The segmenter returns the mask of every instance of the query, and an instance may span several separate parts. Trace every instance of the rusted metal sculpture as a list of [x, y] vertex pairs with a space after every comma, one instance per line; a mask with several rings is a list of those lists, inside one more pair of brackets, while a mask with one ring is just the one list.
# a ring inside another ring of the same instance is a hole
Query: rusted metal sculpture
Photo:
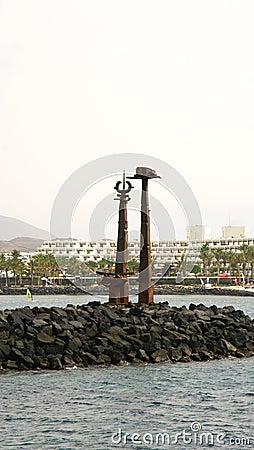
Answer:
[[[103, 270], [101, 271], [97, 271], [97, 273], [104, 275], [102, 283], [109, 288], [109, 304], [127, 304], [129, 301], [129, 290], [128, 275], [132, 274], [128, 270], [128, 231], [127, 208], [127, 204], [130, 199], [129, 195], [128, 195], [132, 188], [131, 182], [125, 180], [125, 172], [123, 172], [123, 181], [117, 181], [115, 188], [118, 193], [117, 196], [117, 200], [120, 200], [119, 209], [118, 231], [117, 248], [115, 267], [115, 272], [111, 272]], [[120, 189], [121, 183], [122, 185], [122, 189]]]
[[154, 302], [154, 291], [152, 281], [151, 251], [150, 230], [150, 212], [149, 207], [148, 184], [148, 180], [155, 178], [160, 178], [154, 170], [146, 167], [137, 167], [135, 176], [127, 178], [134, 179], [142, 179], [141, 210], [141, 225], [140, 248], [140, 256], [139, 279], [139, 303], [143, 303], [148, 304]]

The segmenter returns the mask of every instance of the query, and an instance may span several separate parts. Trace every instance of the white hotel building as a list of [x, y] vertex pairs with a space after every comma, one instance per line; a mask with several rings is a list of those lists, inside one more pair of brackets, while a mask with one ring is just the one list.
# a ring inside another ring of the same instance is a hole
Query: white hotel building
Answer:
[[[190, 255], [192, 254], [192, 248], [200, 247], [206, 242], [211, 249], [219, 248], [218, 249], [238, 251], [243, 244], [254, 246], [254, 238], [244, 236], [243, 230], [237, 229], [236, 237], [234, 237], [234, 227], [230, 227], [230, 237], [223, 237], [215, 239], [190, 240], [164, 241], [153, 241], [151, 244], [151, 249], [154, 271], [158, 273], [162, 272], [165, 266], [172, 265], [179, 263], [188, 250]], [[99, 242], [92, 242], [77, 240], [60, 240], [45, 241], [42, 246], [37, 251], [44, 254], [53, 253], [56, 257], [60, 256], [67, 257], [77, 257], [83, 261], [98, 261], [104, 258], [110, 261], [115, 261], [116, 253], [116, 242], [109, 240], [103, 240]], [[129, 242], [128, 253], [128, 259], [139, 258], [139, 243], [136, 239], [136, 241]], [[198, 258], [197, 263], [202, 262]], [[239, 237], [240, 232], [242, 237]]]

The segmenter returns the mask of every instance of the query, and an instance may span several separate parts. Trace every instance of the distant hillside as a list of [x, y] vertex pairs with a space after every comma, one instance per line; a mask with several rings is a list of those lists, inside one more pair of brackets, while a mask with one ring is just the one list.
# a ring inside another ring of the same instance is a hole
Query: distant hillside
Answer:
[[21, 220], [15, 218], [4, 216], [0, 216], [0, 241], [9, 241], [18, 238], [26, 237], [42, 240], [49, 240], [49, 233], [46, 231], [36, 227]]
[[15, 249], [20, 251], [23, 252], [36, 251], [38, 247], [42, 244], [44, 240], [42, 239], [33, 238], [27, 237], [18, 237], [8, 241], [0, 241], [0, 252], [10, 252]]

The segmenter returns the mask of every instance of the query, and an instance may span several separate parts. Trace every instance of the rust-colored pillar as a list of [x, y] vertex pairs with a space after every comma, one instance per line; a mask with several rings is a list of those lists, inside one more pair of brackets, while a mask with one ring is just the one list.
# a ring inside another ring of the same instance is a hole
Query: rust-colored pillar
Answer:
[[[109, 272], [104, 270], [96, 272], [104, 275], [102, 283], [109, 288], [109, 303], [114, 305], [127, 304], [129, 300], [128, 263], [128, 231], [127, 208], [127, 204], [130, 198], [128, 195], [132, 187], [131, 183], [125, 180], [125, 173], [124, 173], [122, 182], [117, 182], [115, 188], [118, 193], [116, 198], [120, 200], [119, 209], [118, 230], [116, 259], [114, 272]], [[119, 189], [121, 184], [123, 184], [123, 189]]]
[[114, 304], [124, 304], [128, 303], [129, 299], [128, 265], [128, 231], [127, 208], [127, 204], [130, 198], [128, 194], [132, 187], [130, 182], [128, 180], [127, 183], [128, 187], [126, 189], [125, 171], [123, 174], [123, 188], [119, 189], [121, 182], [117, 182], [115, 188], [118, 193], [118, 197], [120, 201], [119, 208], [118, 230], [117, 245], [116, 261], [115, 266], [115, 278], [113, 278], [109, 291], [109, 303]]
[[141, 228], [140, 257], [139, 280], [139, 303], [152, 303], [154, 300], [154, 291], [152, 283], [151, 251], [150, 230], [150, 212], [149, 208], [148, 185], [148, 178], [144, 177], [142, 180], [141, 207]]
[[142, 179], [141, 207], [141, 225], [140, 248], [140, 257], [139, 280], [139, 303], [148, 304], [154, 302], [154, 290], [152, 282], [151, 250], [150, 231], [150, 214], [149, 205], [148, 184], [148, 180], [154, 178], [160, 178], [153, 169], [145, 167], [137, 167], [135, 176], [130, 178], [138, 179]]
[[115, 188], [119, 193], [120, 191], [119, 197], [120, 199], [119, 210], [118, 229], [117, 248], [115, 271], [116, 274], [126, 274], [128, 267], [128, 231], [127, 208], [127, 204], [129, 200], [129, 196], [127, 195], [127, 191], [125, 185], [125, 174], [123, 180], [123, 190], [119, 191], [119, 184], [118, 182]]

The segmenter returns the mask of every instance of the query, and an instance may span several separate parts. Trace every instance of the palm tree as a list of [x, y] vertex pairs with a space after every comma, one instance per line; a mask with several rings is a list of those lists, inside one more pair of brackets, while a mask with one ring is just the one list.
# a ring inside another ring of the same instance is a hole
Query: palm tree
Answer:
[[26, 267], [29, 275], [30, 275], [31, 281], [31, 285], [33, 288], [34, 282], [34, 275], [35, 273], [36, 261], [34, 256], [30, 256], [28, 262], [27, 260]]
[[217, 269], [217, 282], [219, 285], [220, 278], [221, 260], [223, 260], [224, 256], [224, 252], [225, 253], [222, 249], [218, 248], [217, 249], [213, 249], [211, 252], [214, 257], [216, 261]]
[[9, 287], [9, 272], [11, 269], [11, 263], [10, 258], [3, 253], [1, 253], [0, 256], [0, 267], [1, 271], [4, 271], [6, 276], [6, 286]]
[[59, 266], [53, 253], [48, 253], [50, 254], [45, 255], [45, 277], [54, 276], [52, 277], [58, 276], [60, 271]]
[[237, 264], [235, 255], [237, 254], [231, 249], [226, 252], [227, 254], [228, 271], [230, 275], [234, 275], [237, 269]]
[[25, 266], [23, 259], [21, 256], [19, 251], [15, 249], [11, 252], [10, 265], [10, 267], [13, 273], [14, 279], [14, 284], [16, 287], [17, 283], [17, 275], [19, 275], [21, 277], [24, 272]]
[[254, 269], [253, 264], [254, 266], [254, 246], [250, 246], [245, 244], [240, 247], [240, 248], [242, 256], [242, 260], [243, 272], [245, 279], [246, 277], [249, 284], [250, 278], [253, 279], [253, 275]]
[[37, 282], [38, 286], [40, 285], [40, 281], [45, 272], [45, 255], [41, 253], [38, 253], [32, 257], [33, 263], [33, 267], [34, 273], [37, 277]]
[[231, 250], [227, 252], [227, 258], [229, 265], [229, 271], [231, 274], [232, 275], [237, 275], [238, 279], [238, 283], [240, 286], [241, 280], [241, 271], [242, 257], [242, 253], [240, 252], [236, 252]]
[[203, 244], [200, 251], [200, 259], [202, 260], [203, 266], [203, 273], [205, 277], [209, 276], [210, 272], [210, 267], [213, 256], [210, 250], [209, 245], [208, 243], [204, 244]]
[[250, 268], [250, 277], [252, 282], [253, 282], [254, 274], [254, 246], [249, 246], [249, 252]]
[[192, 269], [192, 273], [194, 273], [196, 280], [198, 277], [198, 275], [200, 275], [202, 271], [201, 266], [198, 264], [194, 264], [193, 268]]
[[243, 245], [239, 247], [240, 253], [241, 251], [242, 266], [242, 270], [244, 278], [244, 281], [247, 277], [249, 266], [249, 246], [245, 244], [243, 244]]
[[60, 269], [55, 257], [52, 253], [45, 254], [39, 253], [34, 256], [34, 260], [35, 264], [34, 265], [35, 270], [38, 276], [38, 286], [42, 275], [46, 278], [50, 276], [55, 276], [59, 275]]

